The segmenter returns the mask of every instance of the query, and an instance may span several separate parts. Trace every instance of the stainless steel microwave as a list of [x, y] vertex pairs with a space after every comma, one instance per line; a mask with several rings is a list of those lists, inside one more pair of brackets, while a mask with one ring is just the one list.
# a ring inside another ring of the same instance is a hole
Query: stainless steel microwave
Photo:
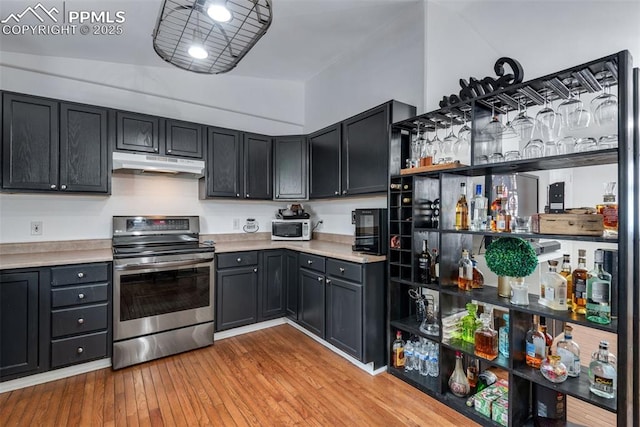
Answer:
[[274, 219], [272, 221], [271, 240], [310, 240], [312, 235], [311, 224], [311, 219]]

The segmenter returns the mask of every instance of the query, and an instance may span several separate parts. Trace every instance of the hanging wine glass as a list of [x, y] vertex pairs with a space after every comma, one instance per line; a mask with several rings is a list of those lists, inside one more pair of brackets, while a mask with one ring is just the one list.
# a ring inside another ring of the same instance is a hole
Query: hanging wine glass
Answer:
[[603, 92], [591, 101], [591, 106], [593, 113], [594, 119], [599, 126], [604, 126], [613, 123], [617, 123], [617, 114], [618, 108], [617, 97], [610, 93], [610, 88], [608, 83], [603, 83]]
[[436, 121], [435, 126], [435, 135], [431, 142], [433, 157], [434, 163], [441, 163], [444, 161], [443, 157], [443, 141], [439, 137], [438, 133], [439, 127]]
[[443, 143], [443, 154], [446, 160], [452, 161], [451, 157], [454, 151], [454, 146], [458, 141], [458, 137], [455, 136], [453, 128], [453, 114], [451, 114], [450, 121], [450, 133], [444, 138]]
[[420, 159], [421, 155], [420, 156], [421, 148], [421, 138], [420, 127], [421, 123], [418, 122], [417, 127], [416, 134], [412, 136], [410, 147], [410, 161], [408, 167], [412, 168], [413, 167], [419, 166]]
[[524, 109], [522, 109], [523, 104], [520, 101], [518, 104], [519, 113], [514, 119], [511, 124], [511, 128], [518, 134], [521, 142], [528, 142], [532, 137], [535, 121], [534, 123], [534, 119], [527, 115], [526, 100], [524, 104]]
[[432, 145], [427, 136], [427, 127], [425, 126], [422, 136], [420, 146], [420, 166], [428, 166], [432, 164]]
[[492, 104], [492, 118], [490, 122], [482, 129], [482, 133], [489, 136], [493, 138], [499, 137], [505, 131], [505, 127], [498, 118], [495, 113], [495, 100]]
[[570, 97], [559, 105], [557, 109], [561, 117], [562, 125], [567, 128], [572, 130], [585, 128], [589, 126], [591, 119], [591, 115], [590, 111], [584, 108], [584, 104], [579, 98], [579, 92], [577, 98], [572, 95], [574, 95], [573, 91], [570, 91]]
[[552, 141], [556, 140], [559, 133], [561, 120], [559, 114], [555, 112], [548, 102], [548, 91], [545, 91], [544, 102], [544, 108], [539, 111], [536, 115], [536, 125], [538, 125], [541, 137], [543, 141]]

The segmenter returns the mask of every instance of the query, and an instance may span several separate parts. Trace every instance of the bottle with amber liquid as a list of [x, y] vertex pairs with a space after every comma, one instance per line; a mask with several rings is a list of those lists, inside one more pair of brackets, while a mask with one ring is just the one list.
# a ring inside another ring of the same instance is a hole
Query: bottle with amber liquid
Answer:
[[586, 250], [582, 249], [579, 249], [578, 254], [578, 266], [572, 273], [573, 290], [572, 297], [572, 312], [580, 314], [586, 314], [587, 290], [587, 280], [588, 272], [586, 268]]
[[472, 290], [473, 276], [473, 265], [469, 257], [469, 253], [467, 249], [462, 250], [462, 256], [458, 264], [458, 288], [461, 290], [468, 291]]
[[545, 339], [544, 356], [545, 357], [551, 354], [551, 350], [553, 342], [553, 337], [547, 331], [546, 318], [542, 316], [540, 318], [540, 324], [539, 329]]
[[469, 230], [469, 210], [467, 201], [466, 196], [466, 185], [464, 182], [460, 184], [460, 195], [456, 205], [455, 212], [455, 230]]
[[618, 205], [616, 202], [615, 187], [616, 189], [616, 182], [609, 182], [605, 184], [605, 192], [603, 196], [603, 203], [596, 205], [596, 212], [604, 217], [603, 218], [604, 232], [605, 236], [618, 236]]
[[540, 332], [536, 315], [535, 317], [534, 315], [531, 327], [527, 332], [525, 338], [525, 349], [526, 353], [525, 360], [527, 365], [534, 368], [539, 369], [543, 359], [546, 357], [545, 350], [546, 342], [546, 338], [542, 332]]
[[482, 289], [484, 284], [484, 276], [483, 274], [477, 266], [477, 262], [473, 256], [471, 256], [471, 261], [473, 266], [472, 281], [472, 289]]
[[503, 200], [505, 200], [503, 196], [504, 188], [501, 184], [496, 187], [496, 198], [492, 202], [490, 208], [491, 215], [490, 226], [491, 231], [498, 231], [497, 224], [499, 214], [501, 210], [506, 209], [506, 206], [503, 206]]
[[562, 270], [558, 273], [565, 278], [567, 282], [567, 307], [570, 311], [573, 306], [572, 302], [573, 290], [573, 286], [572, 273], [570, 261], [570, 254], [563, 254], [563, 261], [561, 269]]
[[487, 313], [481, 313], [480, 319], [482, 326], [475, 331], [475, 348], [474, 355], [490, 360], [495, 359], [498, 355], [498, 332], [491, 327], [491, 315]]

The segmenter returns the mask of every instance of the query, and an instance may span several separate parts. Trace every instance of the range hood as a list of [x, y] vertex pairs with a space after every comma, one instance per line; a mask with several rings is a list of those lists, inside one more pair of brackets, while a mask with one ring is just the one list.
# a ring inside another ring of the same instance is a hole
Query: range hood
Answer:
[[113, 171], [136, 173], [160, 173], [187, 176], [195, 178], [199, 178], [204, 176], [205, 161], [198, 160], [161, 156], [150, 154], [141, 154], [117, 152], [113, 152], [113, 163], [112, 167]]

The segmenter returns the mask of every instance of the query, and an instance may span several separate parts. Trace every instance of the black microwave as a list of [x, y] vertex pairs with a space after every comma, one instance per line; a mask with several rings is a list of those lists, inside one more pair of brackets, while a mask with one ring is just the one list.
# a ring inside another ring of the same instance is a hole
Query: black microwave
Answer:
[[355, 232], [353, 250], [357, 252], [379, 255], [384, 255], [387, 251], [387, 208], [373, 208], [371, 209], [355, 209], [354, 215]]

